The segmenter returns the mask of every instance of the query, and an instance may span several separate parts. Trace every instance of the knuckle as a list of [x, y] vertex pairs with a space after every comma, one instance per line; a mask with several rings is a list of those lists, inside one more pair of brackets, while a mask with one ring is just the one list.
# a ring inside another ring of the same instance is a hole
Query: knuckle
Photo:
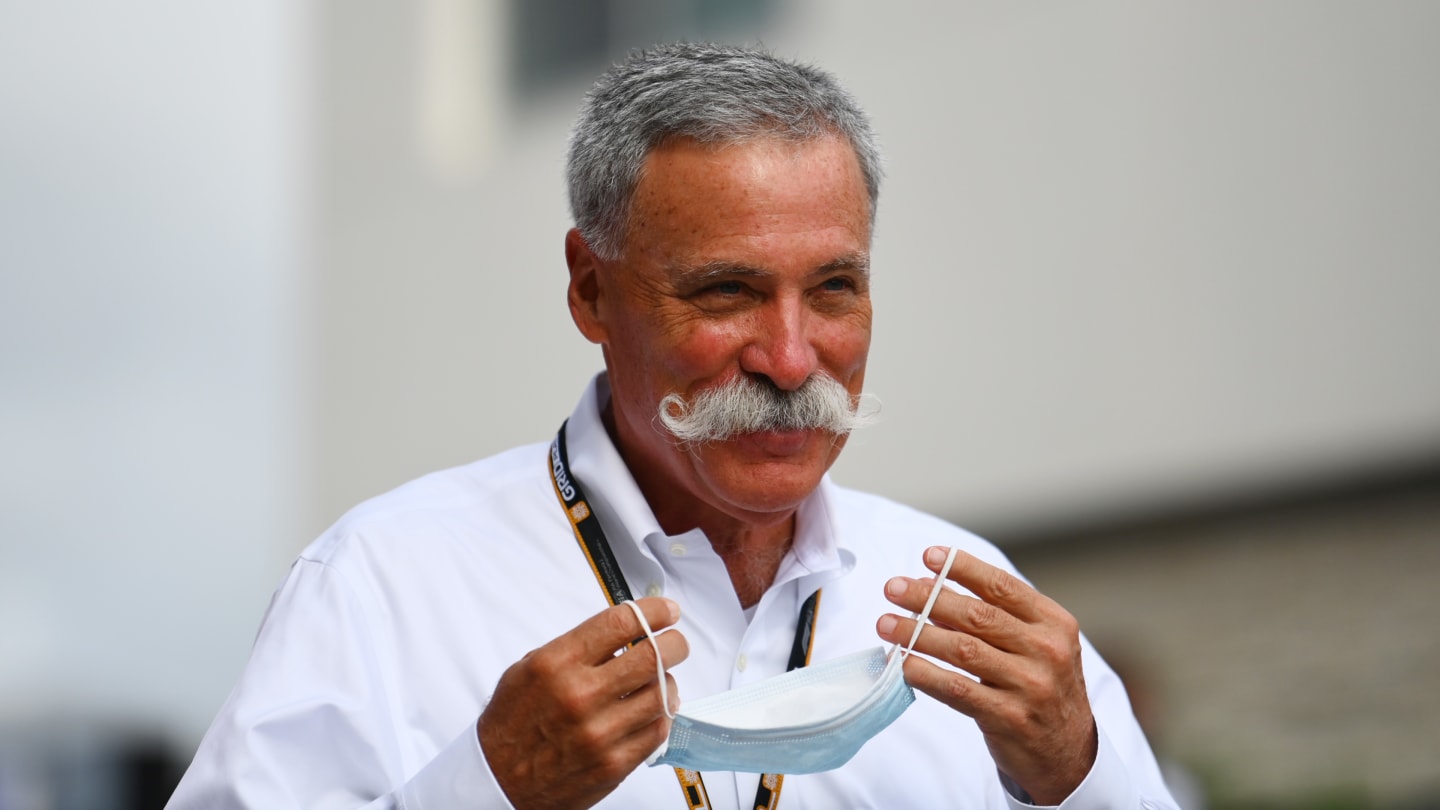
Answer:
[[1042, 706], [1051, 704], [1059, 693], [1058, 679], [1050, 668], [1043, 666], [1029, 666], [1021, 668], [1015, 676], [1018, 691], [1025, 696], [1024, 705]]
[[644, 633], [640, 628], [633, 626], [634, 616], [630, 608], [622, 605], [616, 605], [600, 614], [601, 628], [608, 637], [624, 638], [632, 634]]
[[590, 716], [595, 712], [599, 699], [598, 685], [587, 681], [587, 679], [570, 677], [563, 679], [555, 679], [541, 685], [555, 708], [556, 713], [572, 722], [583, 725]]
[[603, 764], [613, 753], [608, 734], [592, 723], [582, 723], [576, 725], [574, 743], [587, 759], [596, 760]]
[[996, 570], [990, 582], [990, 590], [998, 598], [1003, 601], [1012, 601], [1018, 599], [1024, 591], [1024, 585], [1019, 579], [1004, 571]]
[[642, 670], [654, 670], [657, 654], [654, 646], [647, 640], [642, 639], [635, 642], [625, 651], [625, 656], [629, 665]]
[[954, 663], [961, 665], [972, 663], [980, 656], [980, 642], [972, 636], [958, 632], [954, 637], [952, 643], [952, 652]]
[[[578, 690], [560, 690], [552, 695], [556, 707], [561, 715], [572, 720], [579, 720], [585, 717], [589, 712], [594, 703], [590, 695]], [[582, 723], [581, 728], [585, 728]]]
[[1071, 641], [1078, 646], [1080, 631], [1079, 621], [1070, 613], [1062, 610], [1060, 615], [1057, 619], [1057, 625], [1067, 640]]
[[1027, 689], [1035, 705], [1045, 705], [1053, 702], [1057, 694], [1055, 680], [1036, 674], [1027, 678]]
[[603, 751], [598, 754], [598, 769], [606, 782], [617, 782], [624, 778], [633, 769], [634, 765], [626, 751], [614, 745], [607, 745]]
[[1077, 644], [1069, 635], [1058, 634], [1047, 634], [1041, 637], [1038, 644], [1041, 655], [1054, 667], [1068, 667], [1075, 658], [1078, 649]]
[[995, 606], [976, 600], [970, 607], [969, 618], [970, 622], [975, 629], [982, 632], [995, 629], [1002, 623], [1002, 612]]
[[959, 675], [951, 675], [944, 683], [942, 687], [943, 702], [953, 705], [966, 705], [970, 703], [974, 688], [974, 683], [969, 678]]
[[540, 648], [525, 655], [517, 665], [525, 674], [527, 678], [542, 682], [549, 682], [557, 680], [564, 669], [558, 656], [545, 648]]
[[601, 781], [608, 784], [622, 780], [627, 773], [620, 763], [618, 756], [612, 753], [603, 754], [594, 771]]
[[1030, 712], [1020, 703], [1007, 701], [996, 708], [995, 713], [1004, 727], [1022, 732], [1032, 726], [1033, 718]]

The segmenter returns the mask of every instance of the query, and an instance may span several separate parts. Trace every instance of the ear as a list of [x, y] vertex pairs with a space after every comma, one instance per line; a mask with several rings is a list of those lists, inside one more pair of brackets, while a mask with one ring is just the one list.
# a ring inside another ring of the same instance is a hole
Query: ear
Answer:
[[570, 276], [567, 297], [573, 321], [583, 336], [593, 343], [604, 344], [609, 340], [600, 311], [600, 299], [601, 295], [599, 274], [602, 268], [602, 261], [593, 252], [577, 229], [573, 228], [567, 232], [565, 240], [565, 254]]

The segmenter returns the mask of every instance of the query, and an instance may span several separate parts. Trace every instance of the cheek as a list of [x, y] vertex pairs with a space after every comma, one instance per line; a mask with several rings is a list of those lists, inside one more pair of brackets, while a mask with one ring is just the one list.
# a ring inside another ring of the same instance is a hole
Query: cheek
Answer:
[[745, 343], [744, 330], [733, 324], [700, 322], [671, 332], [666, 349], [662, 353], [666, 356], [655, 358], [676, 376], [683, 377], [687, 381], [700, 381], [720, 373], [727, 368], [738, 363], [738, 356]]
[[714, 323], [692, 322], [682, 326], [671, 320], [655, 318], [653, 312], [649, 318], [632, 320], [625, 330], [612, 332], [613, 366], [614, 376], [625, 390], [616, 394], [638, 413], [651, 414], [664, 396], [675, 392], [687, 396], [724, 377], [729, 369], [738, 367], [738, 354], [744, 342], [738, 330]]
[[851, 377], [862, 376], [868, 354], [871, 334], [868, 318], [835, 323], [821, 335], [816, 343], [823, 365], [842, 382]]

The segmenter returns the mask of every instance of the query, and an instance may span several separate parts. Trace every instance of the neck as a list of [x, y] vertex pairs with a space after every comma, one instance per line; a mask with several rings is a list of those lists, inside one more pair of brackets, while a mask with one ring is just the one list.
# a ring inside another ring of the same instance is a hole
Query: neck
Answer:
[[712, 547], [723, 560], [740, 603], [746, 609], [757, 603], [776, 578], [781, 562], [793, 543], [795, 519], [793, 512], [779, 524], [728, 535], [718, 534], [702, 527], [710, 541]]
[[697, 528], [704, 532], [712, 547], [723, 560], [740, 604], [747, 609], [755, 605], [774, 581], [782, 561], [792, 544], [795, 531], [795, 509], [783, 513], [738, 517], [691, 499], [677, 499], [667, 489], [667, 483], [647, 474], [648, 465], [633, 463], [618, 433], [611, 404], [607, 404], [602, 412], [602, 422], [663, 530], [669, 535], [677, 535]]

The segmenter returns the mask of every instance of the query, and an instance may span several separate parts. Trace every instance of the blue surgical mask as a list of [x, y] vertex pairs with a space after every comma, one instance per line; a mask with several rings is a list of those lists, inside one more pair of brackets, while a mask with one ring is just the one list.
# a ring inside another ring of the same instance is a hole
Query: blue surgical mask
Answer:
[[[908, 656], [942, 588], [935, 587], [917, 621], [916, 630], [905, 647], [893, 646], [888, 653], [878, 646], [685, 704], [679, 713], [670, 714], [663, 669], [659, 674], [663, 700], [673, 724], [667, 741], [649, 761], [653, 765], [669, 765], [686, 769], [795, 774], [813, 773], [837, 768], [852, 758], [865, 742], [895, 721], [915, 700], [914, 693], [903, 677], [903, 660]], [[953, 547], [936, 583], [943, 583], [957, 552]], [[629, 602], [653, 644], [656, 640], [638, 607]]]

